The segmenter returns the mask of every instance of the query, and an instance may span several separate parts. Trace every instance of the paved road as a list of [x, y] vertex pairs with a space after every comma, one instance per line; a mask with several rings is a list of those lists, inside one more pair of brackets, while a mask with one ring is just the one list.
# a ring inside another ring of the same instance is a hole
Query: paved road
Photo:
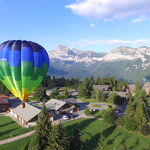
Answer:
[[15, 141], [29, 136], [33, 134], [34, 134], [35, 130], [32, 131], [27, 133], [17, 136], [4, 140], [0, 141], [0, 145], [3, 144], [9, 143]]

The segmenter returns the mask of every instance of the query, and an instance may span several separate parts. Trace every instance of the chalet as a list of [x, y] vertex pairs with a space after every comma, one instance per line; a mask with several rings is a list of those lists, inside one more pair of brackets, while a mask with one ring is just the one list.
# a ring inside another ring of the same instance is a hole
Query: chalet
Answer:
[[49, 116], [53, 122], [54, 118], [55, 117], [53, 116], [58, 115], [69, 113], [72, 113], [78, 111], [78, 107], [76, 105], [69, 103], [68, 103], [64, 101], [55, 99], [53, 99], [49, 100], [49, 101], [45, 103], [46, 107], [49, 112]]
[[110, 94], [116, 94], [123, 98], [127, 98], [127, 94], [128, 96], [127, 92], [119, 91], [105, 91], [104, 93], [108, 96]]
[[1, 94], [3, 95], [0, 95], [0, 112], [5, 112], [9, 110], [9, 106], [8, 99], [9, 97], [5, 95]]
[[118, 95], [123, 98], [127, 98], [128, 94], [127, 92], [119, 91], [111, 91], [114, 93]]
[[40, 114], [41, 110], [27, 103], [24, 103], [17, 106], [18, 107], [12, 108], [10, 110], [10, 114], [13, 115], [14, 118], [19, 121], [24, 125], [28, 126], [32, 126], [36, 125], [36, 120], [38, 120], [38, 115]]
[[78, 95], [78, 91], [74, 89], [72, 90], [70, 90], [68, 91], [70, 96], [75, 97]]
[[93, 85], [93, 89], [95, 89], [99, 91], [107, 91], [111, 90], [109, 85]]
[[46, 95], [48, 95], [48, 96], [55, 90], [59, 88], [57, 87], [54, 87], [50, 88], [46, 88]]
[[143, 88], [148, 96], [150, 96], [150, 82], [146, 82], [143, 86], [142, 88]]
[[68, 98], [64, 99], [60, 99], [63, 101], [67, 103], [74, 104], [75, 105], [81, 102], [79, 101], [81, 100], [74, 98]]
[[129, 86], [128, 84], [126, 88], [127, 92], [131, 92], [132, 96], [133, 95], [135, 94], [136, 86], [135, 84], [129, 84]]
[[8, 101], [9, 96], [3, 95], [5, 94], [0, 94], [0, 99], [5, 99], [3, 100]]
[[8, 111], [9, 107], [9, 106], [8, 102], [4, 101], [6, 100], [0, 99], [0, 112], [4, 112]]

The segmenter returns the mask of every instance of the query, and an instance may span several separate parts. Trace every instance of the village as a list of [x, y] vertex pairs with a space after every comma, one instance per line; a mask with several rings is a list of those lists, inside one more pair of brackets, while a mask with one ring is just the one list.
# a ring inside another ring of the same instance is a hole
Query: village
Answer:
[[[107, 97], [112, 93], [117, 95], [121, 97], [123, 101], [122, 105], [117, 105], [104, 102], [91, 102], [81, 101], [83, 100], [78, 97], [78, 91], [75, 89], [69, 91], [70, 97], [70, 98], [58, 99], [54, 99], [54, 98], [50, 99], [46, 102], [45, 103], [46, 108], [49, 114], [50, 119], [54, 125], [65, 122], [70, 121], [81, 118], [86, 118], [85, 109], [90, 109], [90, 111], [96, 111], [107, 110], [110, 106], [116, 108], [116, 111], [115, 111], [118, 116], [123, 116], [125, 113], [126, 105], [128, 101], [128, 95], [129, 91], [133, 96], [135, 93], [136, 85], [134, 84], [128, 84], [128, 85], [124, 87], [123, 91], [113, 91], [110, 86], [111, 85], [93, 85], [93, 89], [95, 89], [99, 91], [103, 91]], [[36, 121], [38, 120], [38, 115], [40, 114], [42, 106], [43, 106], [44, 102], [40, 101], [28, 101], [24, 103], [23, 103], [17, 98], [11, 95], [11, 97], [1, 94], [0, 97], [0, 115], [3, 116], [8, 116], [12, 118], [14, 120], [20, 125], [26, 127], [31, 127], [36, 125]], [[142, 88], [146, 91], [147, 96], [149, 96], [150, 94], [150, 83], [145, 83]], [[57, 87], [52, 87], [54, 88], [48, 88], [45, 93], [49, 96]], [[63, 92], [59, 93], [62, 94]]]

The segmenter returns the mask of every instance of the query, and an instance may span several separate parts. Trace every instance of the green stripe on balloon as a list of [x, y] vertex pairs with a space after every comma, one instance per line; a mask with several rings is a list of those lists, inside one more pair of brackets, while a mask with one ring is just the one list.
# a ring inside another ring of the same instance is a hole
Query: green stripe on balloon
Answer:
[[11, 76], [9, 63], [6, 61], [1, 61], [0, 64], [0, 69], [3, 76]]
[[33, 71], [34, 66], [33, 68], [33, 62], [22, 61], [21, 64], [21, 71], [23, 76], [31, 76]]

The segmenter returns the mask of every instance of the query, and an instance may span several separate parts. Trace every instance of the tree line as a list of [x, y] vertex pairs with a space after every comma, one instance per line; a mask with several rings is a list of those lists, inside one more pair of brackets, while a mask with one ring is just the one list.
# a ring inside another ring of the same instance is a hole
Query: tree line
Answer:
[[97, 84], [100, 85], [104, 84], [105, 85], [109, 85], [111, 89], [115, 90], [116, 91], [123, 91], [125, 86], [127, 85], [126, 81], [123, 80], [123, 81], [118, 80], [112, 77], [108, 78], [104, 78], [100, 77], [96, 79], [92, 78], [94, 77], [86, 78], [84, 79], [86, 80], [81, 81], [78, 79], [76, 79], [72, 78], [72, 79], [58, 78], [47, 76], [46, 76], [40, 86], [35, 90], [34, 95], [33, 94], [34, 99], [41, 101], [45, 101], [51, 98], [58, 98], [56, 99], [68, 98], [70, 97], [69, 92], [66, 90], [65, 90], [63, 95], [60, 96], [59, 94], [59, 90], [57, 89], [53, 90], [49, 98], [46, 94], [46, 89], [50, 87], [69, 87], [75, 89], [79, 91], [79, 96], [81, 97], [90, 98], [90, 97], [100, 101], [106, 101], [106, 97], [103, 91], [93, 90], [93, 85]]

